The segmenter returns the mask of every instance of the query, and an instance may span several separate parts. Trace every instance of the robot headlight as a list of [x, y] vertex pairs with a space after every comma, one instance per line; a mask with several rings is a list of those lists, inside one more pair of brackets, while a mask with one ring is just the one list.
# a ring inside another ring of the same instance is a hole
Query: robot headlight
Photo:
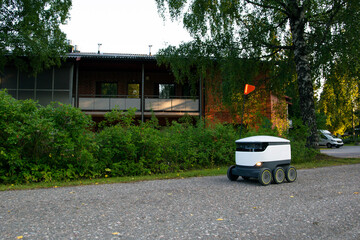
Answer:
[[257, 162], [255, 165], [258, 167], [262, 166], [262, 162]]

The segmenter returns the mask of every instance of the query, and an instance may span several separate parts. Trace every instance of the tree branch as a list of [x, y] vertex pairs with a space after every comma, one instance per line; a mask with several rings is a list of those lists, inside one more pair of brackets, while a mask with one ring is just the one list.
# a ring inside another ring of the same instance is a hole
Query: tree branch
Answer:
[[[338, 1], [335, 0], [334, 3], [333, 7], [327, 11], [325, 12], [313, 15], [312, 18], [317, 18], [323, 16], [324, 16], [328, 17], [330, 13], [331, 14], [329, 18], [327, 19], [332, 20], [339, 11], [341, 7], [342, 3], [341, 5], [341, 1], [342, 0]], [[310, 20], [309, 22], [311, 22]]]
[[[285, 10], [271, 5], [267, 5], [258, 3], [251, 0], [246, 0], [244, 1], [248, 3], [248, 4], [252, 4], [252, 5], [267, 9], [271, 9], [282, 12], [283, 13], [287, 15], [289, 15], [289, 12], [285, 11]], [[283, 7], [287, 5], [283, 4], [280, 3]], [[286, 7], [285, 9], [287, 9]]]
[[265, 46], [272, 49], [287, 50], [292, 50], [293, 48], [292, 44], [291, 46], [288, 45], [284, 46], [271, 44], [265, 43], [263, 43], [264, 45]]
[[[323, 43], [325, 40], [326, 36], [329, 31], [331, 26], [334, 22], [334, 19], [335, 17], [339, 12], [341, 8], [341, 0], [336, 1], [336, 0], [334, 2], [334, 6], [329, 10], [324, 13], [320, 14], [317, 14], [316, 18], [317, 16], [326, 15], [331, 15], [328, 17], [328, 21], [325, 23], [325, 30], [323, 31], [324, 33], [320, 41], [318, 42]], [[316, 22], [314, 21], [308, 21], [311, 22]]]

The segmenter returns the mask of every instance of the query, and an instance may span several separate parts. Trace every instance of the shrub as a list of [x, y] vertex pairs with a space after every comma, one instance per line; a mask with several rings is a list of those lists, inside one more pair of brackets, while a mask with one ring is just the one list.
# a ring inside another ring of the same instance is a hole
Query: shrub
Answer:
[[234, 143], [236, 135], [235, 131], [231, 126], [217, 125], [213, 128], [206, 128], [204, 123], [200, 121], [194, 126], [186, 121], [181, 123], [173, 122], [170, 126], [160, 129], [155, 118], [150, 121], [143, 123], [138, 126], [132, 125], [125, 128], [120, 124], [106, 128], [97, 135], [97, 143], [99, 147], [98, 156], [99, 161], [103, 164], [102, 169], [108, 169], [107, 174], [110, 172], [112, 176], [136, 175], [165, 173], [198, 168], [203, 168], [224, 165], [232, 163], [235, 149]]
[[35, 112], [38, 106], [33, 100], [17, 101], [4, 91], [0, 91], [0, 181], [4, 182], [8, 181], [13, 182], [17, 179], [17, 173], [22, 171], [22, 169], [26, 167], [27, 163], [22, 157], [24, 149], [24, 143], [29, 141], [25, 131], [28, 127], [34, 125], [34, 118], [36, 118]]
[[251, 127], [247, 132], [245, 135], [247, 137], [258, 135], [263, 135], [276, 136], [280, 136], [278, 129], [273, 127], [269, 119], [267, 118], [263, 118], [259, 126], [256, 128]]
[[0, 182], [31, 182], [69, 179], [92, 175], [92, 171], [95, 161], [91, 153], [96, 147], [92, 142], [93, 135], [90, 129], [92, 123], [91, 119], [79, 110], [68, 105], [54, 103], [45, 107], [39, 106], [35, 101], [31, 100], [20, 101], [13, 98], [4, 91], [0, 91]]
[[[188, 116], [161, 129], [158, 122], [154, 114], [149, 122], [136, 124], [135, 119], [135, 109], [125, 112], [115, 110], [105, 115], [105, 121], [101, 125], [99, 132], [92, 132], [93, 124], [91, 118], [72, 106], [59, 103], [53, 103], [45, 107], [41, 107], [33, 100], [18, 101], [13, 98], [4, 91], [0, 91], [0, 183], [15, 183], [62, 180], [69, 180], [79, 178], [93, 178], [109, 176], [124, 176], [166, 173], [234, 164], [235, 140], [239, 138], [237, 131], [231, 125], [217, 124], [209, 126], [202, 120], [197, 121], [194, 126], [195, 119]], [[287, 135], [291, 141], [293, 162], [297, 163], [313, 159], [317, 151], [305, 147], [306, 135], [306, 128], [298, 121], [294, 121], [294, 130]], [[260, 135], [278, 135], [277, 130], [272, 128], [268, 121], [264, 120], [258, 129], [250, 129], [245, 136]]]
[[73, 174], [74, 178], [82, 176], [94, 176], [92, 172], [96, 162], [92, 155], [96, 148], [94, 140], [94, 134], [91, 130], [93, 123], [90, 116], [85, 115], [81, 110], [73, 107], [72, 106], [59, 103], [53, 103], [38, 110], [39, 119], [49, 123], [47, 143], [43, 143], [42, 146], [46, 146], [47, 149], [43, 149], [42, 156], [40, 158], [50, 166], [56, 169], [69, 169], [74, 172]]
[[301, 119], [293, 119], [293, 128], [289, 131], [288, 136], [288, 137], [291, 142], [292, 163], [299, 163], [308, 162], [314, 160], [316, 156], [318, 153], [318, 151], [312, 148], [310, 148], [306, 147], [306, 140], [309, 135], [308, 127], [303, 124]]

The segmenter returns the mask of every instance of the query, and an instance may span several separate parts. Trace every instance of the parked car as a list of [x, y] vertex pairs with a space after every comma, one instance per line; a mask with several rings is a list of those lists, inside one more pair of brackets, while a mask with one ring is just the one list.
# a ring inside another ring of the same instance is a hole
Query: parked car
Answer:
[[330, 131], [324, 130], [320, 130], [319, 133], [319, 145], [322, 146], [326, 146], [329, 148], [335, 147], [338, 148], [344, 145], [342, 139], [336, 137], [329, 132]]
[[321, 133], [331, 135], [331, 132], [327, 130], [319, 130]]

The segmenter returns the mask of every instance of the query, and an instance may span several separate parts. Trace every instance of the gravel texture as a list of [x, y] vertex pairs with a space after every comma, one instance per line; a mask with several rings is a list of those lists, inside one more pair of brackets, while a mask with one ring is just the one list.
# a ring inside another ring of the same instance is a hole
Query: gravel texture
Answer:
[[360, 164], [344, 166], [304, 170], [298, 170], [298, 179], [295, 183], [272, 184], [268, 186], [262, 186], [255, 180], [244, 181], [240, 178], [235, 182], [231, 182], [225, 176], [153, 181], [133, 183], [71, 187], [20, 191], [8, 191], [0, 192], [0, 239], [154, 239], [337, 239], [360, 239]]
[[342, 158], [360, 158], [360, 146], [342, 146], [344, 147], [336, 148], [324, 148], [320, 150], [321, 153], [335, 157]]

